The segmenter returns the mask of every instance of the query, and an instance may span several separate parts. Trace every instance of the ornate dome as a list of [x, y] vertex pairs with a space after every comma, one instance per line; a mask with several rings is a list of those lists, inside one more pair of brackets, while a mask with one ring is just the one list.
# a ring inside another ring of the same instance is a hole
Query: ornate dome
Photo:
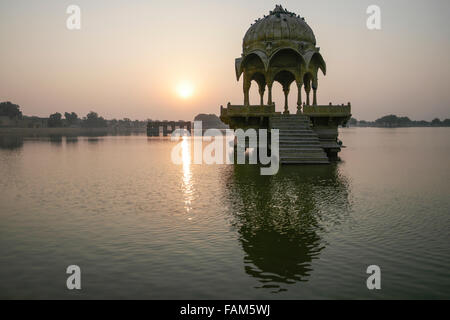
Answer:
[[255, 21], [245, 34], [243, 41], [243, 55], [249, 52], [258, 49], [270, 54], [270, 52], [278, 47], [292, 47], [298, 50], [302, 51], [309, 48], [314, 48], [316, 44], [316, 40], [312, 30], [302, 17], [283, 9], [281, 5], [276, 5], [275, 9], [266, 16]]
[[323, 74], [326, 75], [326, 64], [316, 45], [316, 40], [313, 32], [303, 18], [277, 5], [273, 11], [263, 18], [256, 20], [246, 33], [243, 40], [243, 51], [240, 57], [235, 59], [236, 80], [238, 80], [243, 73], [244, 105], [249, 106], [249, 92], [252, 81], [256, 81], [259, 87], [260, 97], [260, 104], [263, 105], [263, 97], [266, 86], [268, 89], [268, 106], [273, 104], [271, 92], [273, 83], [277, 82], [282, 85], [285, 96], [285, 112], [288, 112], [287, 99], [291, 83], [296, 82], [298, 89], [297, 107], [301, 109], [301, 87], [304, 86], [307, 94], [306, 104], [309, 105], [309, 91], [313, 88], [313, 105], [316, 105], [316, 93], [318, 86], [318, 69], [322, 70]]

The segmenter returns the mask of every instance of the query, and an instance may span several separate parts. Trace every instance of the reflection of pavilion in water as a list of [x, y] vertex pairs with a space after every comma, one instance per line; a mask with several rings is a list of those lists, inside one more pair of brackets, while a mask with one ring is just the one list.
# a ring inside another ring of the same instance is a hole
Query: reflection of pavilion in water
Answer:
[[262, 284], [262, 288], [272, 288], [276, 291], [283, 291], [288, 290], [282, 286], [302, 281], [307, 281], [312, 269], [312, 260], [317, 259], [325, 244], [321, 236], [325, 231], [326, 226], [337, 223], [349, 206], [347, 184], [345, 178], [341, 177], [336, 166], [292, 167], [282, 167], [276, 176], [260, 176], [258, 166], [242, 165], [235, 165], [229, 180], [229, 198], [232, 204], [234, 215], [234, 223], [238, 230], [245, 255], [244, 261], [247, 274], [258, 279]]

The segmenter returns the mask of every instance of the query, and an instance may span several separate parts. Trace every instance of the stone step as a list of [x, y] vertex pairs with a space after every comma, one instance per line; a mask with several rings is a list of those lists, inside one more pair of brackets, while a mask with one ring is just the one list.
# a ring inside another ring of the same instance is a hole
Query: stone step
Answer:
[[321, 160], [317, 159], [313, 160], [299, 159], [288, 159], [290, 160], [285, 159], [281, 159], [280, 162], [282, 164], [328, 164], [330, 163], [329, 160]]
[[288, 159], [286, 160], [293, 159], [298, 159], [298, 158], [311, 160], [312, 159], [328, 160], [328, 159], [325, 152], [321, 153], [309, 153], [285, 154], [280, 154], [280, 159]]
[[291, 142], [293, 141], [297, 141], [301, 142], [306, 141], [315, 141], [320, 142], [320, 141], [317, 136], [295, 136], [288, 135], [284, 136], [280, 136], [280, 142], [283, 141]]
[[309, 148], [314, 148], [321, 149], [323, 152], [323, 149], [320, 144], [307, 144], [307, 143], [305, 144], [285, 145], [281, 144], [279, 147], [279, 150], [290, 149], [295, 149], [300, 150], [304, 148], [308, 149]]
[[315, 132], [308, 128], [294, 128], [290, 129], [286, 129], [280, 130], [280, 133], [307, 133], [316, 134]]
[[309, 155], [314, 154], [326, 155], [325, 151], [323, 151], [323, 149], [319, 147], [315, 148], [307, 148], [285, 149], [281, 149], [279, 150], [280, 154], [290, 154], [298, 152], [304, 152], [304, 153]]
[[282, 144], [290, 145], [297, 144], [316, 144], [322, 146], [317, 138], [307, 138], [295, 139], [291, 137], [284, 137], [279, 140], [279, 143]]
[[279, 134], [280, 137], [317, 137], [317, 135], [315, 133], [311, 132], [306, 132], [290, 131], [292, 132], [281, 131]]
[[322, 148], [323, 151], [323, 147], [319, 144], [315, 143], [310, 143], [306, 142], [306, 143], [287, 144], [284, 144], [280, 143], [279, 148], [279, 149], [288, 148], [295, 148], [299, 149], [304, 148]]
[[314, 147], [306, 146], [305, 147], [297, 148], [284, 148], [284, 147], [279, 149], [279, 153], [293, 153], [301, 151], [301, 152], [310, 153], [315, 153], [319, 152], [320, 153], [324, 152], [322, 148], [318, 147]]
[[292, 161], [290, 162], [297, 161], [325, 161], [323, 162], [329, 161], [327, 157], [325, 156], [314, 156], [296, 155], [292, 155], [288, 156], [280, 156], [280, 160], [281, 162]]
[[307, 140], [298, 141], [296, 140], [292, 140], [288, 141], [285, 140], [281, 141], [279, 143], [280, 150], [282, 148], [293, 148], [306, 147], [310, 148], [312, 147], [323, 148], [319, 141]]
[[278, 128], [287, 128], [285, 129], [292, 128], [310, 128], [311, 126], [312, 125], [308, 122], [304, 122], [300, 123], [296, 122], [291, 122], [293, 123], [273, 123], [271, 124], [271, 128], [277, 129]]
[[303, 161], [320, 162], [329, 162], [328, 158], [326, 157], [306, 157], [299, 155], [301, 156], [284, 157], [280, 157], [280, 162], [284, 163], [287, 162], [293, 162], [291, 163]]
[[310, 122], [308, 121], [300, 121], [302, 122], [294, 121], [296, 122], [292, 121], [287, 122], [271, 122], [271, 126], [272, 128], [276, 128], [284, 126], [310, 126]]
[[279, 133], [281, 134], [285, 133], [283, 134], [312, 134], [316, 135], [318, 134], [309, 127], [287, 127], [279, 129]]
[[294, 148], [284, 148], [284, 147], [279, 149], [279, 153], [288, 154], [290, 154], [298, 152], [304, 152], [309, 154], [316, 153], [325, 154], [324, 150], [320, 147], [316, 146], [304, 146], [306, 147]]
[[301, 151], [302, 150], [313, 150], [314, 148], [314, 151], [323, 151], [323, 150], [320, 146], [316, 145], [303, 145], [301, 146], [294, 146], [294, 148], [287, 148], [283, 147], [279, 148], [279, 152], [295, 152], [288, 149], [293, 149]]
[[312, 133], [317, 134], [309, 127], [302, 127], [296, 126], [298, 127], [292, 127], [274, 128], [271, 129], [278, 129], [280, 133], [287, 132], [285, 133], [295, 132], [295, 131], [307, 133]]
[[311, 128], [310, 118], [308, 116], [298, 115], [278, 115], [271, 118], [270, 121], [271, 128], [278, 129], [280, 134], [279, 145], [280, 162], [290, 164], [325, 164], [330, 162], [324, 150], [316, 133]]
[[274, 127], [276, 126], [271, 126], [271, 129], [279, 129], [277, 130], [282, 131], [303, 130], [312, 130], [310, 126], [292, 126], [282, 125], [284, 126], [280, 126]]
[[287, 141], [300, 140], [298, 141], [311, 140], [320, 141], [317, 136], [311, 135], [280, 135], [279, 138], [281, 140]]
[[317, 136], [317, 134], [311, 130], [306, 130], [308, 129], [303, 130], [293, 129], [295, 130], [292, 129], [288, 130], [279, 130], [279, 134], [282, 135], [288, 136], [291, 135], [303, 135], [301, 134], [309, 135], [313, 134], [313, 135]]
[[279, 139], [285, 141], [289, 142], [296, 141], [316, 141], [320, 142], [320, 141], [317, 137], [317, 136], [310, 135], [304, 136], [306, 135], [280, 135]]
[[319, 153], [321, 152], [311, 153], [305, 153], [299, 152], [297, 153], [286, 153], [280, 154], [280, 158], [284, 159], [297, 158], [309, 158], [307, 159], [313, 158], [324, 159], [328, 159], [326, 154], [325, 152]]
[[290, 152], [288, 152], [280, 150], [279, 155], [280, 153], [280, 157], [299, 157], [297, 156], [303, 157], [301, 156], [308, 157], [326, 157], [325, 151], [321, 150], [308, 151], [302, 150], [298, 150]]

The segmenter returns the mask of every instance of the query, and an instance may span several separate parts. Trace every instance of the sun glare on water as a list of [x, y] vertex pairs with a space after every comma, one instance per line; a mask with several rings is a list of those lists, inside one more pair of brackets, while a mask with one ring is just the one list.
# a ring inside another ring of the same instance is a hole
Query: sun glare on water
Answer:
[[176, 89], [178, 96], [184, 99], [190, 98], [192, 96], [194, 92], [194, 88], [192, 84], [185, 82], [178, 84], [177, 88]]

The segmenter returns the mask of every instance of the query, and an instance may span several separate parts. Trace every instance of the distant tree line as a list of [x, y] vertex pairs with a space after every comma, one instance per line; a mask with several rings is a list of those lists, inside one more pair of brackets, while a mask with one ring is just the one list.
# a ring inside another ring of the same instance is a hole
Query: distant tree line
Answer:
[[430, 122], [423, 120], [418, 121], [412, 120], [407, 117], [399, 117], [395, 115], [387, 115], [372, 121], [358, 120], [352, 117], [349, 122], [349, 126], [368, 127], [450, 127], [450, 119], [446, 119], [442, 121], [438, 118], [434, 119]]
[[84, 117], [80, 118], [75, 112], [65, 112], [64, 116], [58, 112], [50, 114], [48, 118], [42, 118], [34, 116], [23, 116], [19, 106], [8, 101], [9, 102], [0, 102], [0, 117], [7, 117], [15, 120], [16, 125], [20, 127], [21, 120], [28, 121], [27, 123], [35, 121], [35, 122], [44, 120], [44, 121], [48, 127], [82, 127], [91, 128], [114, 127], [128, 129], [145, 128], [147, 124], [147, 121], [132, 120], [128, 118], [117, 120], [118, 119], [107, 120], [103, 117], [98, 115], [98, 113], [91, 111]]
[[12, 119], [13, 118], [22, 119], [22, 113], [19, 106], [8, 101], [6, 102], [0, 102], [0, 116], [3, 116], [8, 117]]
[[100, 116], [95, 112], [91, 111], [85, 116], [81, 120], [75, 112], [65, 112], [64, 115], [65, 119], [62, 118], [62, 114], [58, 112], [51, 114], [48, 119], [48, 127], [93, 127], [107, 127], [107, 122], [104, 118]]
[[81, 118], [74, 112], [68, 113], [70, 112], [64, 112], [64, 120], [59, 112], [50, 115], [48, 121], [48, 127], [75, 127], [96, 128], [107, 127], [130, 128], [146, 128], [147, 121], [132, 120], [128, 118], [126, 118], [119, 120], [115, 119], [107, 120], [103, 117], [98, 115], [99, 114], [91, 110], [85, 117]]

